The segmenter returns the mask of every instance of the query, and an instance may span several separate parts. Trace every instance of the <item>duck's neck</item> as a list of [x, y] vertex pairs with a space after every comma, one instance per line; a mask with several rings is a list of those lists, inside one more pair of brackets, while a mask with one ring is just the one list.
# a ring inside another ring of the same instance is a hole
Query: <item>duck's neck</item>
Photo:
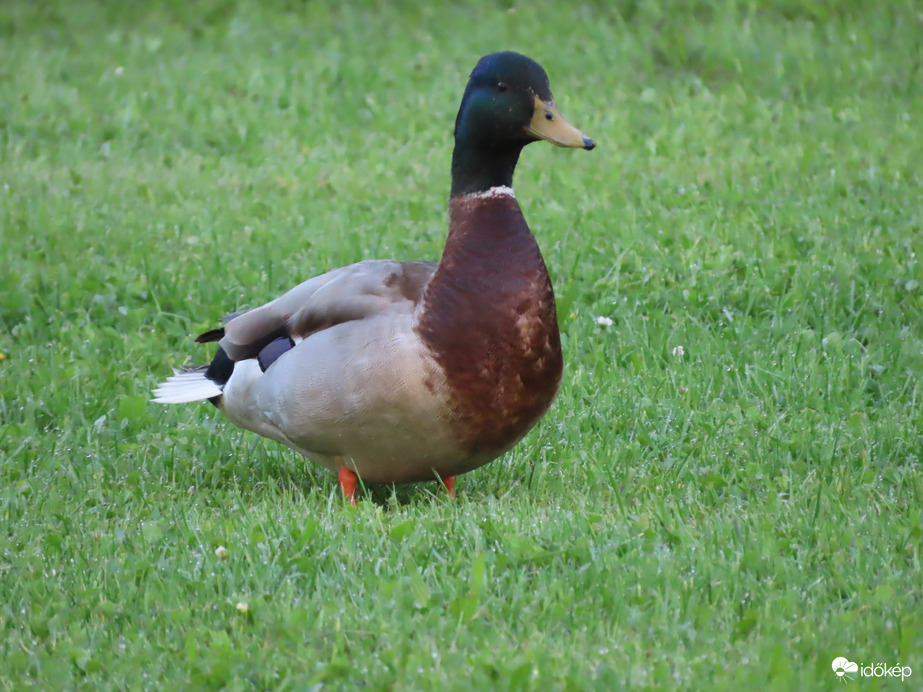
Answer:
[[462, 300], [467, 297], [478, 310], [491, 309], [507, 297], [522, 291], [524, 281], [550, 288], [547, 271], [537, 244], [526, 223], [512, 189], [513, 174], [523, 145], [519, 143], [507, 143], [500, 145], [484, 140], [475, 141], [465, 128], [457, 129], [452, 161], [452, 183], [449, 207], [449, 233], [440, 264], [427, 292], [427, 302]]
[[522, 148], [521, 144], [499, 148], [482, 148], [471, 145], [462, 140], [458, 140], [453, 151], [451, 170], [452, 174], [451, 197], [457, 197], [474, 193], [481, 193], [495, 187], [512, 187], [513, 176]]

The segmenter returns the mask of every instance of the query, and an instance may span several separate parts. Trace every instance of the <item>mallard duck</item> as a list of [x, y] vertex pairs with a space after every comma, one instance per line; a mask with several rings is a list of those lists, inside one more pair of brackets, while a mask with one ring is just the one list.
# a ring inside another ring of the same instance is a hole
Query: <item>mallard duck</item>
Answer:
[[230, 317], [224, 326], [198, 336], [198, 343], [218, 341], [219, 349], [210, 364], [177, 371], [154, 391], [154, 401], [169, 404], [208, 400], [239, 426], [282, 443], [332, 471], [353, 506], [358, 480], [376, 485], [440, 479], [454, 498], [455, 477], [492, 461], [514, 446], [547, 411], [560, 385], [563, 363], [552, 285], [538, 245], [525, 220], [511, 186], [514, 172], [523, 146], [541, 139], [562, 147], [594, 149], [593, 141], [567, 122], [556, 109], [545, 70], [534, 60], [514, 52], [501, 52], [482, 57], [471, 74], [456, 118], [447, 240], [440, 262], [363, 261], [310, 279], [263, 306]]

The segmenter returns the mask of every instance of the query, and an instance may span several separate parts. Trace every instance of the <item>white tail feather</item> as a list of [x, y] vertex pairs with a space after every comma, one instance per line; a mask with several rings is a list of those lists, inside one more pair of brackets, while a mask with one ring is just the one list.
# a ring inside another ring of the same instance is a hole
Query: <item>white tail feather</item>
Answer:
[[206, 378], [204, 370], [182, 372], [174, 370], [174, 375], [161, 384], [153, 392], [154, 396], [153, 403], [172, 404], [186, 403], [205, 400], [222, 394], [222, 388], [212, 381]]

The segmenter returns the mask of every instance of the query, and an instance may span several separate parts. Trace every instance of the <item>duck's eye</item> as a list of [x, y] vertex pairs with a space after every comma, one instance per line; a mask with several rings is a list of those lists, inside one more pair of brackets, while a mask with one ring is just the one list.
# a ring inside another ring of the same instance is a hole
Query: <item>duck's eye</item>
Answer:
[[553, 120], [553, 114], [549, 112], [546, 112], [545, 115], [546, 120], [550, 120], [549, 121]]
[[501, 81], [497, 83], [496, 87], [499, 92], [505, 92], [509, 89], [508, 88], [507, 84]]

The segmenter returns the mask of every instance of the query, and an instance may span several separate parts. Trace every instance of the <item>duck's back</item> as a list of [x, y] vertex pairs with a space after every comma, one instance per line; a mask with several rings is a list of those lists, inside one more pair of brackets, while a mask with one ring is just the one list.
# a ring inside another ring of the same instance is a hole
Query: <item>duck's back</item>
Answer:
[[[333, 471], [347, 461], [368, 482], [404, 482], [432, 479], [434, 470], [445, 473], [467, 456], [453, 433], [447, 410], [447, 388], [441, 369], [414, 329], [425, 288], [437, 265], [419, 262], [369, 261], [343, 268], [307, 281], [275, 301], [234, 318], [222, 329], [208, 334], [220, 338], [221, 348], [234, 358], [222, 395], [213, 402], [236, 424], [286, 444]], [[262, 355], [281, 339], [290, 346], [267, 365]]]

